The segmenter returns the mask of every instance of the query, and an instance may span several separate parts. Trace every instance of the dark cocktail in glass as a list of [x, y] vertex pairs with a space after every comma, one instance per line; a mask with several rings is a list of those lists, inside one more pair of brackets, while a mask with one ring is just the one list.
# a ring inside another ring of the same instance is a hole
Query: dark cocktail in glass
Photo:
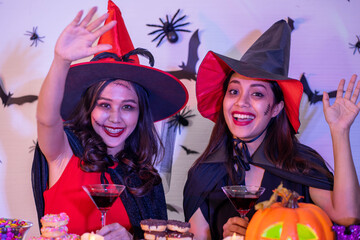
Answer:
[[110, 208], [125, 188], [126, 187], [122, 185], [112, 184], [92, 184], [94, 185], [89, 185], [83, 186], [83, 188], [92, 200], [96, 206], [101, 212], [101, 217], [102, 227], [106, 226], [105, 225], [106, 213]]
[[265, 190], [265, 188], [263, 187], [248, 185], [236, 185], [232, 186], [226, 186], [222, 187], [222, 189], [235, 208], [243, 219], [246, 215], [255, 204], [256, 202]]

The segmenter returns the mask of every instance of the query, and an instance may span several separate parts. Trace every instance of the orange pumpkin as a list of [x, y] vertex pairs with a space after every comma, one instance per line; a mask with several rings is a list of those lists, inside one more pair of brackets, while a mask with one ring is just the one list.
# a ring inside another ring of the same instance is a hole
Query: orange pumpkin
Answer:
[[[281, 184], [274, 192], [274, 194], [271, 199], [264, 205], [270, 205], [268, 207], [258, 210], [254, 215], [249, 223], [244, 240], [273, 240], [277, 239], [284, 240], [334, 240], [334, 234], [332, 230], [332, 222], [324, 211], [314, 204], [302, 203], [298, 203], [299, 196], [296, 192], [292, 192], [284, 188], [283, 189]], [[282, 198], [282, 203], [278, 202], [272, 203], [277, 200], [278, 195]], [[263, 206], [264, 202], [259, 205]]]

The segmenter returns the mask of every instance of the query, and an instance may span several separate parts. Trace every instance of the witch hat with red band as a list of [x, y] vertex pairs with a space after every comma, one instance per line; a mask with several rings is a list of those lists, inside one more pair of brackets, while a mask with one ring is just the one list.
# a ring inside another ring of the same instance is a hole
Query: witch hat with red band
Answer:
[[288, 118], [296, 133], [300, 127], [299, 114], [300, 103], [303, 91], [303, 85], [299, 80], [288, 77], [288, 72], [290, 52], [290, 46], [291, 30], [288, 24], [284, 20], [280, 20], [271, 26], [267, 31], [263, 33], [239, 60], [234, 59], [209, 51], [199, 67], [196, 85], [196, 93], [198, 104], [198, 109], [202, 116], [215, 122], [218, 117], [224, 95], [223, 90], [223, 84], [227, 76], [233, 71], [247, 77], [261, 80], [276, 81], [282, 90], [284, 97], [285, 110]]
[[[129, 81], [138, 84], [144, 88], [148, 94], [150, 106], [154, 121], [158, 121], [169, 117], [175, 114], [185, 106], [188, 100], [188, 93], [184, 85], [175, 77], [168, 73], [152, 67], [141, 65], [137, 56], [133, 55], [130, 57], [132, 61], [126, 62], [122, 61], [127, 53], [134, 49], [131, 39], [127, 31], [119, 9], [111, 0], [108, 0], [108, 7], [109, 17], [106, 22], [116, 20], [117, 22], [114, 28], [110, 30], [101, 36], [98, 43], [105, 43], [110, 44], [114, 47], [108, 51], [113, 57], [109, 57], [108, 53], [100, 53], [96, 55], [92, 61], [72, 65], [68, 73], [65, 85], [64, 95], [61, 107], [61, 115], [64, 120], [68, 120], [79, 102], [83, 93], [92, 85], [98, 82], [110, 79], [119, 79]], [[100, 57], [101, 55], [106, 57]]]

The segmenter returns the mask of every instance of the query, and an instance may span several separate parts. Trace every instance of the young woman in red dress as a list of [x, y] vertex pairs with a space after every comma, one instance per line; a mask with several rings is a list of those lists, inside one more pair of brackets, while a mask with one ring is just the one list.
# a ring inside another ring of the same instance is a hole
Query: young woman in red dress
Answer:
[[[38, 147], [36, 150], [33, 171], [46, 168], [38, 168], [42, 159], [48, 165], [48, 176], [43, 197], [36, 197], [37, 206], [42, 200], [45, 208], [38, 212], [40, 218], [42, 214], [54, 214], [65, 212], [71, 217], [68, 225], [69, 233], [83, 234], [85, 232], [97, 231], [101, 228], [100, 213], [82, 187], [87, 184], [108, 183], [122, 184], [127, 187], [109, 210], [106, 217], [107, 225], [98, 232], [107, 239], [116, 239], [143, 238], [139, 221], [150, 218], [167, 219], [167, 211], [161, 179], [154, 165], [155, 160], [160, 158], [159, 138], [154, 127], [154, 121], [162, 120], [176, 113], [184, 107], [188, 99], [187, 91], [181, 82], [170, 74], [154, 68], [140, 65], [137, 53], [147, 56], [153, 64], [152, 54], [143, 49], [134, 49], [119, 10], [113, 2], [109, 1], [109, 12], [92, 21], [97, 9], [93, 7], [82, 20], [82, 10], [61, 34], [56, 43], [54, 57], [50, 70], [41, 88], [37, 110]], [[72, 61], [96, 54], [92, 61], [71, 65]], [[100, 37], [98, 45], [92, 45]], [[105, 26], [99, 26], [107, 19]]]

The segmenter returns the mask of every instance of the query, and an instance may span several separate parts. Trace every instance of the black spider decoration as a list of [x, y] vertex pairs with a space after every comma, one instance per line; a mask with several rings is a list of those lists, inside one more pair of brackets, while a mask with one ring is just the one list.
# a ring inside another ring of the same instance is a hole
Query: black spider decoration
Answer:
[[26, 33], [24, 35], [30, 36], [30, 39], [32, 42], [33, 43], [29, 46], [33, 46], [35, 43], [35, 47], [37, 47], [38, 41], [43, 42], [43, 40], [42, 39], [46, 37], [44, 36], [40, 37], [37, 32], [37, 27], [33, 27], [33, 31], [32, 32], [30, 31], [26, 31]]
[[158, 47], [164, 38], [166, 36], [168, 40], [170, 43], [174, 43], [178, 41], [178, 36], [176, 32], [180, 31], [185, 32], [192, 32], [189, 30], [183, 29], [179, 29], [179, 27], [182, 27], [189, 24], [189, 22], [181, 24], [175, 25], [180, 21], [182, 20], [187, 16], [185, 15], [176, 20], [175, 19], [178, 14], [180, 10], [179, 8], [173, 17], [172, 17], [171, 21], [169, 21], [169, 17], [170, 16], [166, 15], [166, 22], [164, 22], [160, 17], [159, 19], [162, 24], [163, 25], [147, 24], [146, 23], [147, 26], [161, 28], [159, 29], [149, 33], [148, 35], [153, 35], [151, 34], [160, 33], [151, 41], [154, 41], [161, 37], [157, 45], [157, 47]]
[[189, 121], [187, 119], [191, 117], [195, 116], [195, 114], [191, 114], [192, 110], [187, 110], [187, 107], [184, 108], [184, 109], [172, 117], [168, 122], [170, 125], [169, 129], [170, 128], [174, 127], [174, 131], [176, 131], [177, 127], [179, 130], [179, 134], [181, 134], [181, 126], [185, 127], [189, 125]]
[[354, 44], [349, 43], [351, 49], [355, 49], [354, 50], [353, 54], [355, 54], [357, 50], [360, 54], [360, 39], [358, 35], [356, 36], [357, 38], [357, 42]]

